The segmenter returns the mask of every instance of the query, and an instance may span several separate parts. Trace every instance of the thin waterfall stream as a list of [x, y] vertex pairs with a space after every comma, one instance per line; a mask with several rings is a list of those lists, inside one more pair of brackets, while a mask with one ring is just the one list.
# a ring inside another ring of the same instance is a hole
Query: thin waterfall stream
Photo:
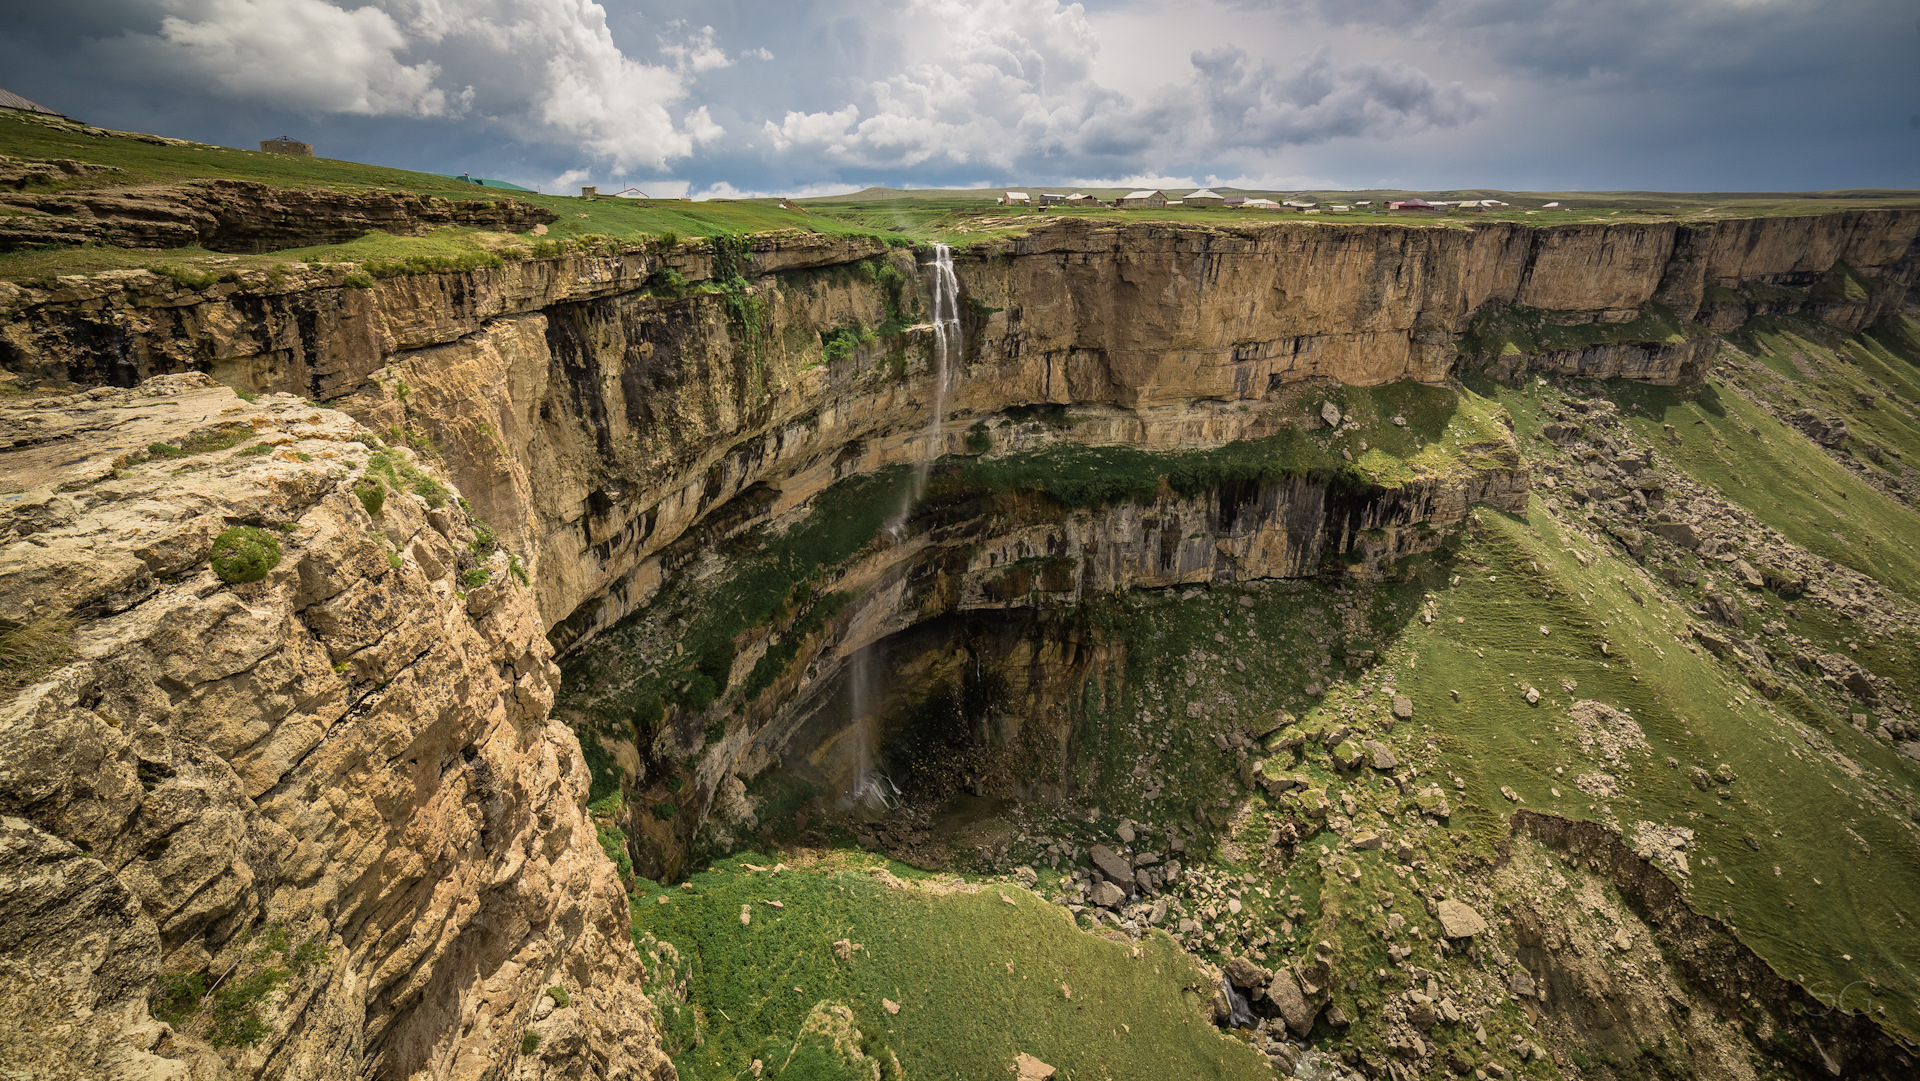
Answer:
[[[933, 332], [931, 409], [923, 449], [913, 464], [913, 481], [896, 516], [884, 527], [896, 540], [904, 537], [906, 520], [914, 507], [924, 495], [932, 466], [941, 453], [944, 412], [951, 357], [964, 359], [963, 330], [959, 312], [959, 284], [948, 245], [933, 243], [930, 266], [931, 328]], [[879, 811], [895, 806], [901, 792], [877, 765], [879, 734], [871, 648], [859, 651], [851, 660], [851, 693], [857, 757], [855, 784], [844, 804]]]

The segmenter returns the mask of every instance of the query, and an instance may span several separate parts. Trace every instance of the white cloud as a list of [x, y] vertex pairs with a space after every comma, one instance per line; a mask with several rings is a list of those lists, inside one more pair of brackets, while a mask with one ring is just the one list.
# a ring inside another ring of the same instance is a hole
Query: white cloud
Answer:
[[[1011, 171], [1040, 167], [1055, 171], [1104, 163], [1151, 168], [1225, 158], [1227, 163], [1257, 164], [1283, 147], [1315, 144], [1346, 136], [1378, 137], [1460, 126], [1481, 116], [1490, 97], [1401, 62], [1366, 60], [1343, 63], [1326, 47], [1281, 66], [1231, 45], [1196, 51], [1173, 86], [1113, 88], [1095, 78], [1100, 40], [1081, 5], [1048, 0], [907, 0], [907, 4], [871, 18], [875, 36], [898, 46], [878, 53], [894, 62], [866, 77], [851, 103], [831, 109], [787, 111], [780, 122], [766, 121], [761, 128], [774, 152], [870, 167], [988, 165]], [[1214, 40], [1233, 39], [1234, 18], [1214, 22]]]
[[697, 73], [732, 66], [735, 61], [716, 45], [714, 27], [705, 26], [689, 31], [684, 22], [677, 20], [668, 24], [668, 29], [676, 34], [677, 38], [661, 35], [659, 39], [660, 53], [674, 62], [675, 67], [680, 71]]
[[808, 147], [842, 154], [848, 146], [848, 130], [860, 116], [859, 106], [851, 104], [836, 112], [804, 113], [789, 111], [779, 126], [768, 120], [763, 125], [763, 130], [776, 150], [785, 150], [795, 147]]
[[159, 0], [170, 11], [158, 34], [126, 34], [110, 48], [183, 79], [208, 80], [225, 96], [308, 114], [415, 115], [469, 114], [508, 131], [520, 141], [558, 143], [611, 165], [615, 175], [683, 159], [725, 133], [703, 106], [684, 112], [677, 124], [673, 112], [689, 95], [689, 78], [731, 64], [709, 26], [691, 30], [676, 22], [661, 43], [667, 65], [636, 62], [616, 46], [603, 7], [588, 0], [377, 0], [350, 10], [327, 0]]
[[584, 168], [568, 169], [552, 179], [546, 186], [551, 186], [556, 194], [570, 194], [573, 188], [583, 184], [592, 178], [592, 171]]
[[802, 198], [847, 194], [857, 189], [843, 183], [822, 183], [778, 190], [741, 189], [726, 181], [719, 181], [692, 195], [695, 201], [715, 199]]
[[430, 60], [408, 65], [399, 58], [410, 42], [390, 14], [369, 6], [347, 11], [320, 0], [173, 0], [157, 34], [124, 42], [153, 62], [176, 65], [213, 82], [226, 96], [260, 102], [291, 111], [316, 114], [436, 116], [447, 112], [446, 94], [434, 85], [441, 69]]

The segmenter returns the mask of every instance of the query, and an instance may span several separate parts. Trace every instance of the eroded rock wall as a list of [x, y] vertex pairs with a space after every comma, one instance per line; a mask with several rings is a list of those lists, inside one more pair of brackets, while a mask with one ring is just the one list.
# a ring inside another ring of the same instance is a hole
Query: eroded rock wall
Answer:
[[[373, 514], [350, 486], [379, 447], [350, 417], [282, 395], [249, 403], [197, 373], [0, 408], [0, 453], [1, 628], [14, 635], [0, 708], [0, 1006], [0, 1057], [36, 1076], [194, 1078], [670, 1078], [630, 940], [624, 893], [584, 810], [586, 774], [573, 733], [548, 717], [558, 673], [531, 597], [500, 552], [485, 555], [461, 506], [397, 451], [386, 451], [404, 482]], [[216, 535], [238, 524], [266, 528], [282, 555], [260, 581], [225, 582], [207, 562]]]
[[[929, 442], [930, 367], [924, 335], [904, 331], [822, 363], [822, 333], [914, 319], [923, 287], [912, 254], [871, 240], [792, 232], [755, 237], [743, 265], [759, 310], [751, 328], [720, 294], [660, 295], [646, 287], [664, 267], [697, 284], [715, 275], [717, 249], [701, 243], [511, 261], [499, 268], [390, 278], [352, 289], [344, 265], [188, 287], [140, 270], [0, 288], [0, 366], [31, 378], [120, 385], [165, 372], [204, 370], [232, 386], [335, 399], [380, 432], [416, 431], [536, 573], [540, 613], [562, 649], [592, 636], [649, 597], [667, 571], [658, 555], [713, 511], [756, 485], [772, 494], [757, 505], [775, 515], [802, 503], [840, 475], [961, 449], [967, 425], [1012, 406], [1055, 402], [1084, 414], [1069, 438], [1167, 449], [1213, 445], [1271, 433], [1287, 388], [1317, 378], [1352, 384], [1445, 380], [1457, 361], [1457, 340], [1476, 314], [1506, 304], [1551, 312], [1559, 322], [1623, 322], [1652, 302], [1691, 319], [1710, 289], [1757, 281], [1810, 285], [1843, 269], [1867, 284], [1822, 301], [1821, 315], [1863, 323], [1899, 299], [1919, 268], [1920, 212], [1855, 211], [1799, 218], [1607, 225], [1251, 223], [1229, 229], [1075, 218], [958, 253], [968, 351], [949, 377], [947, 429]], [[1613, 342], [1563, 353], [1500, 358], [1503, 367], [1674, 383], [1705, 367], [1710, 339], [1675, 342]]]

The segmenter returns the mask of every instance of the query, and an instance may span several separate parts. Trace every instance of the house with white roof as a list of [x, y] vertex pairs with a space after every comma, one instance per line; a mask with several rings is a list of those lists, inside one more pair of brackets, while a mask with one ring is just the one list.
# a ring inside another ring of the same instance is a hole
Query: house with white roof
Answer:
[[1123, 208], [1164, 208], [1169, 204], [1165, 193], [1157, 190], [1139, 190], [1117, 199], [1116, 206]]

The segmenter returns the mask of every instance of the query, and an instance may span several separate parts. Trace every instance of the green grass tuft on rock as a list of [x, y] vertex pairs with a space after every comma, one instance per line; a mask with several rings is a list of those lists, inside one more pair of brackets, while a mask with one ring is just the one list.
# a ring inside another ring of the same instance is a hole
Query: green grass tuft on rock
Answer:
[[212, 545], [211, 560], [213, 571], [224, 581], [231, 583], [246, 583], [260, 581], [280, 562], [282, 555], [278, 539], [266, 530], [249, 526], [231, 528], [221, 533]]

